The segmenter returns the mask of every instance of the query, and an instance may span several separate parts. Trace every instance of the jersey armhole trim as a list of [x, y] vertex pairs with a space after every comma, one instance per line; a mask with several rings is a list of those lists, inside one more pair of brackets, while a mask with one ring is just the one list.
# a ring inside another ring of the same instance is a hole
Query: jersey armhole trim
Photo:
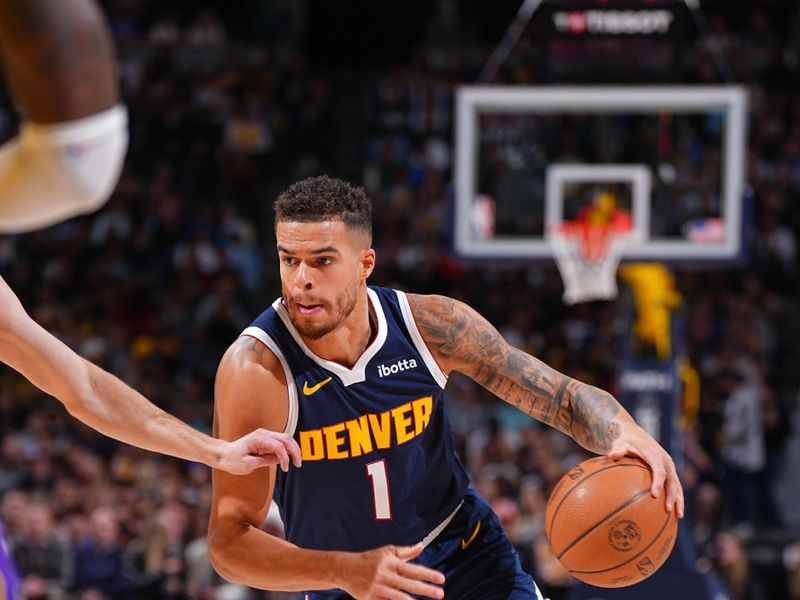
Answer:
[[408, 299], [405, 293], [399, 290], [395, 290], [404, 321], [414, 344], [424, 361], [429, 371], [440, 387], [444, 389], [449, 379], [436, 362], [420, 333], [412, 313]]
[[283, 368], [286, 377], [289, 403], [287, 423], [284, 432], [293, 437], [296, 429], [299, 413], [299, 407], [297, 389], [291, 370], [284, 355], [278, 346], [274, 341], [265, 331], [258, 327], [250, 326], [245, 329], [240, 335], [246, 335], [257, 339], [266, 345], [269, 349], [279, 360]]

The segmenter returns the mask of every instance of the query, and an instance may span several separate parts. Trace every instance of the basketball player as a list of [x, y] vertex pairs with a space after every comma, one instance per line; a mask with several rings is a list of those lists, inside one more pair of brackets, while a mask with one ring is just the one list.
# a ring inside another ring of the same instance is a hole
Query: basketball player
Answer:
[[[240, 478], [215, 471], [209, 541], [212, 562], [224, 578], [258, 588], [303, 591], [307, 600], [431, 597], [481, 600], [542, 598], [530, 576], [522, 571], [519, 560], [488, 503], [469, 487], [468, 476], [455, 453], [453, 437], [444, 412], [442, 393], [452, 370], [464, 373], [513, 406], [569, 435], [587, 449], [617, 459], [628, 453], [642, 457], [653, 469], [652, 495], [658, 496], [666, 485], [666, 508], [683, 515], [683, 494], [672, 459], [607, 392], [564, 376], [533, 357], [508, 345], [495, 328], [467, 305], [447, 297], [414, 295], [365, 285], [377, 258], [371, 247], [371, 205], [363, 190], [325, 176], [294, 183], [275, 203], [282, 295], [232, 344], [221, 362], [216, 381], [215, 430], [222, 439], [232, 439], [257, 426], [295, 435], [302, 450], [303, 468], [279, 474], [271, 467]], [[274, 495], [286, 527], [286, 542], [258, 529]]]
[[93, 211], [105, 203], [115, 186], [124, 160], [128, 138], [126, 108], [121, 104], [112, 43], [102, 15], [94, 0], [6, 0], [0, 3], [0, 47], [6, 79], [23, 112], [23, 122], [20, 135], [0, 148], [0, 232], [17, 232], [40, 228], [77, 215]]
[[[112, 43], [104, 18], [94, 0], [3, 0], [0, 4], [0, 50], [6, 78], [24, 115], [20, 135], [0, 148], [0, 232], [21, 232], [43, 227], [80, 214], [91, 212], [103, 205], [115, 187], [124, 161], [128, 138], [126, 109], [121, 103]], [[41, 389], [62, 401], [71, 414], [104, 434], [142, 448], [176, 456], [242, 475], [269, 464], [287, 468], [290, 460], [299, 466], [299, 448], [288, 435], [258, 429], [229, 444], [202, 434], [163, 411], [115, 377], [77, 355], [30, 318], [11, 289], [0, 278], [0, 360], [20, 372]], [[15, 571], [5, 551], [0, 522], [0, 598], [18, 598]]]
[[[5, 0], [0, 3], [0, 49], [8, 81], [25, 114], [21, 136], [0, 148], [0, 231], [20, 231], [38, 228], [97, 208], [106, 201], [118, 179], [127, 146], [127, 113], [120, 101], [112, 43], [102, 14], [93, 0]], [[122, 382], [77, 355], [31, 320], [11, 289], [0, 278], [0, 359], [20, 372], [41, 389], [62, 401], [74, 416], [103, 433], [130, 444], [242, 474], [265, 465], [280, 463], [288, 469], [289, 454], [300, 455], [295, 443], [283, 435], [259, 430], [233, 444], [222, 445], [163, 412]]]
[[[119, 94], [111, 42], [103, 17], [93, 0], [5, 0], [0, 3], [0, 47], [7, 77], [27, 116], [20, 137], [0, 148], [0, 231], [20, 231], [44, 226], [101, 206], [115, 186], [127, 146], [127, 116]], [[0, 360], [20, 372], [41, 389], [61, 400], [73, 415], [102, 433], [131, 444], [241, 474], [277, 462], [288, 468], [289, 455], [300, 456], [296, 444], [284, 435], [258, 430], [232, 444], [222, 444], [165, 413], [116, 378], [80, 357], [30, 319], [11, 288], [0, 278]]]

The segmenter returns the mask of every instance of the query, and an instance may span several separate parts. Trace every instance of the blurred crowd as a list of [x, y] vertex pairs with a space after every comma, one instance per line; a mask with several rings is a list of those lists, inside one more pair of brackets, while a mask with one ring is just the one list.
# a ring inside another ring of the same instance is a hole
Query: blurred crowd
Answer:
[[[115, 373], [160, 406], [202, 430], [211, 430], [213, 380], [219, 358], [241, 330], [279, 293], [272, 246], [271, 203], [279, 189], [298, 178], [322, 172], [348, 177], [365, 186], [375, 203], [375, 245], [380, 261], [371, 282], [423, 293], [444, 293], [468, 302], [493, 322], [508, 340], [569, 375], [615, 392], [621, 326], [615, 301], [564, 307], [560, 279], [552, 267], [495, 265], [490, 269], [462, 263], [450, 251], [453, 86], [474, 81], [492, 46], [459, 45], [459, 24], [453, 2], [437, 2], [422, 40], [408, 63], [386, 69], [314, 69], [302, 52], [305, 2], [240, 3], [223, 9], [178, 2], [166, 5], [146, 0], [105, 2], [118, 45], [122, 80], [131, 115], [131, 147], [122, 180], [110, 204], [99, 213], [35, 233], [0, 239], [0, 271], [36, 320], [84, 356]], [[783, 499], [796, 486], [786, 465], [800, 439], [794, 426], [800, 370], [797, 240], [800, 220], [800, 113], [792, 81], [800, 65], [794, 46], [800, 27], [766, 10], [751, 8], [733, 18], [712, 14], [710, 19], [739, 81], [749, 86], [752, 106], [748, 173], [754, 207], [749, 256], [740, 270], [678, 272], [687, 355], [702, 377], [702, 398], [698, 416], [685, 433], [686, 453], [682, 474], [698, 568], [717, 571], [736, 600], [800, 598], [800, 518]], [[125, 598], [221, 599], [292, 598], [225, 583], [210, 569], [205, 540], [210, 491], [209, 469], [120, 445], [80, 425], [57, 404], [8, 369], [0, 370], [0, 511], [23, 575], [26, 598], [95, 600]], [[563, 435], [534, 423], [469, 380], [455, 376], [445, 394], [458, 445], [477, 489], [492, 503], [529, 570], [552, 600], [564, 597], [573, 582], [550, 553], [542, 532], [545, 501], [559, 477], [587, 454]], [[496, 79], [511, 84], [537, 82], [534, 41], [524, 37]], [[710, 60], [699, 40], [686, 74], [689, 82], [718, 82]], [[0, 112], [0, 136], [12, 136], [17, 122], [10, 109]], [[272, 511], [263, 528], [280, 533], [280, 521]]]

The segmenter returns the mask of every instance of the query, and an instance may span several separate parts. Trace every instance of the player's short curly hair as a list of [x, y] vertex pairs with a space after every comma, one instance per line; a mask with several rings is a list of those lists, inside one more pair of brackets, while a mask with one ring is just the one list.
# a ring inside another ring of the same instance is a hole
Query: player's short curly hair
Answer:
[[364, 189], [342, 180], [323, 175], [304, 179], [296, 182], [279, 195], [274, 204], [276, 225], [280, 222], [316, 222], [328, 220], [340, 220], [349, 228], [366, 234], [370, 243], [372, 235], [372, 205]]

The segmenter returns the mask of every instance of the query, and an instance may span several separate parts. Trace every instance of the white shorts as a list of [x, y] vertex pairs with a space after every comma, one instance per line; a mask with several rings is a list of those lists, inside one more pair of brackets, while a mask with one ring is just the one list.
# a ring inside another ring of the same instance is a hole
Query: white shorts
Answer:
[[128, 143], [127, 110], [122, 104], [108, 110], [78, 120], [49, 125], [24, 122], [19, 136], [0, 147], [0, 232], [10, 233], [26, 231], [47, 226], [78, 215], [94, 211], [104, 204], [115, 188], [123, 165]]

